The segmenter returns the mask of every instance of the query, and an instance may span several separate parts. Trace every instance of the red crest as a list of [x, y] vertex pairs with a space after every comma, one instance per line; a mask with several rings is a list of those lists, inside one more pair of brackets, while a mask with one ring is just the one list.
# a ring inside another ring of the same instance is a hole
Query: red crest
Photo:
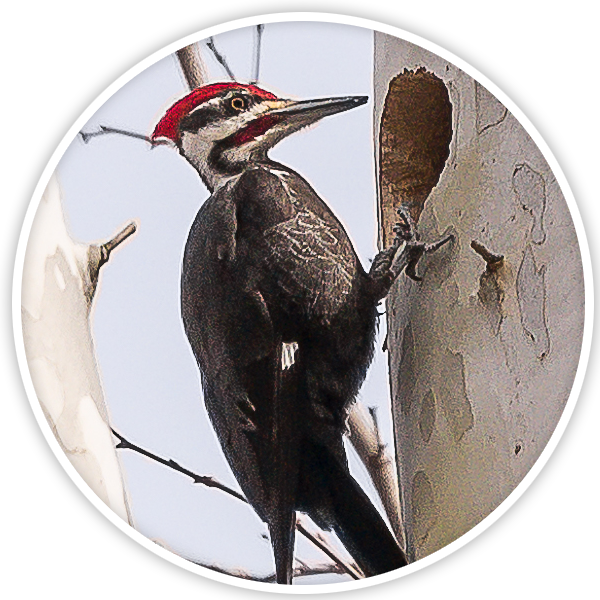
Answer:
[[180, 139], [179, 125], [182, 119], [196, 107], [228, 90], [236, 90], [234, 89], [246, 90], [264, 99], [273, 100], [278, 99], [275, 95], [260, 88], [254, 85], [243, 84], [235, 82], [209, 84], [193, 90], [183, 98], [179, 100], [168, 109], [156, 126], [151, 136], [152, 141], [161, 138], [167, 138], [179, 145]]

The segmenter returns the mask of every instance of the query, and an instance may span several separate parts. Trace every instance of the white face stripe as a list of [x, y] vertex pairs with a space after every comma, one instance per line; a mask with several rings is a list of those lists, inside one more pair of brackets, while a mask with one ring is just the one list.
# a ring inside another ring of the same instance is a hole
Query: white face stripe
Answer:
[[215, 97], [203, 102], [191, 110], [188, 114], [190, 115], [195, 113], [195, 112], [208, 106], [219, 106], [221, 103], [221, 98], [219, 97]]
[[[209, 164], [209, 160], [212, 150], [218, 142], [231, 136], [238, 132], [274, 107], [275, 101], [266, 100], [255, 104], [248, 109], [227, 119], [221, 120], [203, 127], [197, 132], [183, 131], [181, 139], [182, 152], [187, 159], [213, 189], [220, 186], [225, 181], [231, 178], [231, 175], [220, 173]], [[277, 124], [262, 135], [248, 141], [241, 145], [224, 150], [220, 156], [223, 160], [233, 166], [237, 164], [245, 164], [253, 160], [259, 160], [265, 156], [270, 147], [285, 136], [288, 128], [282, 124]], [[194, 108], [190, 114], [207, 107], [219, 107], [224, 102], [238, 95], [252, 96], [248, 92], [241, 90], [233, 90], [224, 96], [216, 97], [209, 100]]]
[[[226, 119], [215, 122], [201, 129], [195, 134], [191, 132], [184, 132], [184, 134], [199, 135], [214, 142], [228, 137], [238, 131], [251, 122], [269, 110], [270, 107], [262, 103], [258, 103], [249, 110], [244, 111], [239, 114]], [[221, 99], [212, 99], [195, 108], [189, 113], [190, 115], [197, 111], [210, 105], [217, 106], [221, 104]]]

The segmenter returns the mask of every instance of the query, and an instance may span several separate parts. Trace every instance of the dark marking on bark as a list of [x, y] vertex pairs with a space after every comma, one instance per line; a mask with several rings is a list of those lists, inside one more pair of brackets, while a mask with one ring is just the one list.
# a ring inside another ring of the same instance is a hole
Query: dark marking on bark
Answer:
[[545, 183], [543, 176], [535, 171], [528, 164], [517, 164], [514, 170], [512, 180], [514, 190], [521, 208], [532, 216], [533, 222], [530, 233], [530, 237], [532, 242], [538, 245], [544, 243], [546, 236], [543, 220], [547, 202]]
[[550, 351], [550, 341], [545, 312], [546, 300], [545, 275], [545, 266], [537, 267], [531, 245], [527, 244], [517, 277], [516, 287], [522, 327], [527, 337], [533, 344], [538, 359], [544, 359]]
[[515, 456], [520, 456], [524, 449], [524, 445], [522, 441], [519, 440], [515, 442], [514, 451]]
[[408, 323], [404, 329], [403, 333], [400, 364], [398, 369], [397, 392], [402, 412], [406, 414], [409, 412], [412, 402], [412, 397], [416, 381], [416, 374], [415, 370], [416, 366], [416, 354], [414, 334], [410, 323]]
[[422, 438], [425, 443], [428, 443], [434, 430], [436, 414], [435, 404], [436, 400], [435, 395], [431, 388], [426, 394], [422, 400], [420, 417], [419, 422], [419, 427]]
[[413, 536], [417, 545], [421, 546], [426, 540], [431, 530], [436, 524], [438, 520], [438, 513], [434, 495], [433, 488], [429, 479], [424, 471], [420, 470], [415, 473], [412, 484], [412, 495], [411, 499], [413, 522]]
[[486, 264], [486, 268], [480, 277], [480, 283], [478, 293], [478, 298], [486, 313], [493, 332], [496, 337], [499, 333], [501, 325], [504, 318], [503, 307], [503, 303], [505, 295], [501, 278], [501, 273], [504, 262], [504, 256], [492, 253], [479, 242], [474, 239], [471, 243], [471, 248], [485, 260]]
[[498, 336], [503, 319], [502, 305], [504, 298], [504, 293], [499, 284], [496, 273], [486, 270], [481, 274], [479, 289], [477, 294], [480, 302], [484, 308], [490, 325], [494, 335]]
[[455, 441], [459, 442], [467, 431], [474, 426], [474, 418], [471, 404], [466, 391], [465, 366], [462, 354], [446, 350], [442, 356], [439, 366], [439, 397], [443, 412], [446, 418]]
[[459, 125], [462, 121], [462, 115], [463, 109], [461, 101], [462, 101], [460, 92], [457, 88], [453, 80], [445, 80], [452, 108], [452, 124], [453, 134], [449, 149], [449, 157], [447, 161], [448, 168], [456, 170], [458, 162], [457, 155], [457, 150], [460, 146], [460, 138], [461, 134]]
[[479, 83], [475, 81], [476, 125], [478, 134], [481, 134], [487, 130], [498, 125], [503, 122], [508, 114], [508, 110], [498, 99]]

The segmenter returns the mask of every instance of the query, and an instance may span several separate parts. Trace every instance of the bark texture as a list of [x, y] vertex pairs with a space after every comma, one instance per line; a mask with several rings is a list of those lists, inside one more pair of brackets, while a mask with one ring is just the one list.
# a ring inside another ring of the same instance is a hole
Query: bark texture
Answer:
[[131, 519], [120, 467], [111, 432], [90, 326], [90, 312], [98, 281], [99, 270], [114, 247], [134, 231], [133, 223], [105, 244], [87, 245], [74, 242], [68, 233], [62, 209], [61, 194], [57, 178], [53, 175], [42, 198], [32, 227], [25, 257], [22, 292], [22, 319], [25, 350], [32, 381], [42, 408], [56, 438], [69, 460], [91, 489], [116, 513], [131, 524]]
[[[576, 233], [566, 202], [548, 164], [526, 130], [490, 92], [451, 63], [415, 45], [380, 33], [375, 33], [375, 137], [378, 144], [382, 239], [387, 235], [393, 207], [402, 173], [395, 167], [417, 156], [390, 127], [395, 119], [411, 122], [406, 103], [387, 98], [404, 69], [424, 69], [446, 85], [452, 107], [452, 138], [449, 156], [437, 185], [420, 208], [419, 230], [427, 242], [450, 230], [458, 236], [455, 244], [425, 258], [419, 268], [424, 280], [419, 283], [401, 277], [387, 299], [389, 361], [396, 441], [408, 551], [414, 561], [451, 543], [486, 517], [512, 492], [537, 460], [557, 425], [570, 392], [579, 361], [584, 319], [584, 287], [582, 263]], [[415, 121], [427, 123], [427, 99], [415, 103]], [[439, 110], [432, 108], [432, 122], [439, 118]], [[433, 182], [431, 167], [422, 172]]]

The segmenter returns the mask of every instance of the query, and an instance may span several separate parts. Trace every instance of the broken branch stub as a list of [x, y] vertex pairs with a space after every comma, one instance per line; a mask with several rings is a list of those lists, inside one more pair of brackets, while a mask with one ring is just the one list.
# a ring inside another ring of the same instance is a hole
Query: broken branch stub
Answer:
[[201, 86], [206, 82], [207, 78], [206, 70], [200, 56], [196, 44], [192, 44], [181, 49], [176, 52], [184, 77], [191, 90]]

